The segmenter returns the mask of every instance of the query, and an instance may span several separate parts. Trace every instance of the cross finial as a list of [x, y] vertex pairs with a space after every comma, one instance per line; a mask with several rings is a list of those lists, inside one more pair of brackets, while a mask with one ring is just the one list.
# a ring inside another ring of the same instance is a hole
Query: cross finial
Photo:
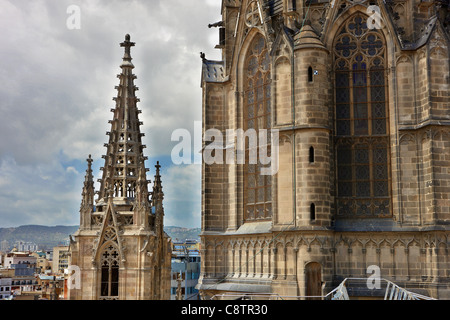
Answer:
[[134, 47], [134, 42], [131, 42], [130, 40], [130, 36], [128, 33], [125, 37], [125, 41], [120, 44], [120, 46], [125, 48], [125, 53], [123, 56], [123, 61], [121, 66], [119, 67], [125, 67], [134, 68], [133, 64], [131, 62], [132, 58], [131, 60], [130, 48], [133, 47]]
[[88, 162], [88, 166], [90, 167], [93, 161], [92, 157], [91, 159], [91, 155], [90, 153], [88, 159], [85, 160]]
[[120, 42], [120, 46], [125, 48], [125, 51], [123, 59], [124, 61], [131, 62], [132, 59], [130, 53], [130, 48], [133, 46], [135, 46], [135, 43], [130, 41], [130, 36], [128, 33], [125, 37], [125, 41], [121, 43]]

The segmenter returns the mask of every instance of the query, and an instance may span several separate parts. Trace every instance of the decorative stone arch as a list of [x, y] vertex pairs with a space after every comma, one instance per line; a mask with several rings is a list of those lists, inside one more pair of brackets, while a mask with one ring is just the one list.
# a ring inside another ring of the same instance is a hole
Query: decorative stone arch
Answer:
[[[336, 18], [335, 18], [333, 22], [328, 24], [328, 31], [323, 32], [324, 36], [324, 40], [323, 42], [328, 50], [333, 53], [334, 38], [335, 39], [338, 32], [343, 24], [354, 15], [358, 13], [364, 14], [365, 16], [369, 17], [366, 6], [361, 4], [356, 4], [343, 12]], [[390, 19], [382, 19], [384, 23], [382, 25], [380, 29], [386, 41], [387, 49], [388, 53], [391, 53], [395, 51], [394, 46], [400, 46], [399, 40], [395, 37], [390, 35], [396, 34], [394, 26], [391, 24]], [[380, 5], [381, 13], [380, 11], [381, 17], [389, 15], [384, 11], [384, 7]]]
[[318, 247], [318, 251], [322, 252], [324, 248], [324, 243], [325, 245], [326, 240], [324, 237], [320, 237], [315, 235], [309, 243], [310, 249], [312, 248], [310, 247], [314, 245], [317, 249]]
[[401, 54], [401, 55], [397, 57], [396, 62], [396, 66], [397, 66], [402, 63], [413, 63], [413, 59], [410, 55], [406, 54]]
[[240, 47], [237, 51], [237, 58], [235, 63], [236, 73], [236, 88], [239, 92], [243, 92], [245, 87], [245, 81], [244, 83], [245, 76], [244, 71], [246, 62], [251, 45], [254, 39], [259, 36], [263, 37], [267, 47], [268, 43], [268, 40], [266, 36], [260, 29], [255, 27], [256, 28], [251, 28], [247, 35], [242, 39], [242, 43]]
[[450, 134], [449, 130], [443, 129], [438, 129], [433, 132], [433, 140], [444, 141], [450, 141]]
[[401, 135], [400, 134], [399, 142], [400, 144], [404, 144], [406, 145], [412, 143], [416, 144], [414, 143], [418, 142], [416, 140], [416, 135], [412, 133], [406, 133]]

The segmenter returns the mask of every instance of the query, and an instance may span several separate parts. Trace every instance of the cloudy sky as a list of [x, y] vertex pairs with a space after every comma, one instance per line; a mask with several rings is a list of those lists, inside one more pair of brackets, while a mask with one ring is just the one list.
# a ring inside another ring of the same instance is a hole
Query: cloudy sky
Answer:
[[[200, 164], [177, 166], [171, 162], [171, 151], [178, 143], [171, 140], [172, 131], [181, 128], [189, 129], [194, 140], [194, 121], [201, 121], [201, 66], [200, 51], [205, 52], [208, 59], [220, 59], [220, 51], [214, 48], [218, 41], [218, 30], [207, 25], [219, 21], [221, 0], [77, 0], [0, 0], [0, 209], [0, 227], [11, 227], [29, 224], [52, 225], [78, 225], [82, 186], [88, 154], [92, 154], [95, 179], [100, 178], [100, 167], [105, 164], [101, 156], [107, 151], [103, 144], [108, 141], [105, 133], [111, 128], [107, 121], [112, 119], [113, 98], [117, 92], [114, 88], [118, 83], [123, 50], [119, 45], [127, 32], [136, 45], [131, 52], [135, 67], [137, 94], [141, 101], [137, 106], [143, 111], [139, 119], [145, 123], [141, 128], [145, 135], [142, 142], [148, 146], [143, 152], [150, 158], [146, 164], [150, 170], [147, 177], [152, 181], [157, 159], [163, 164], [162, 178], [165, 195], [165, 225], [200, 227]], [[79, 9], [79, 20], [76, 12], [71, 5]]]

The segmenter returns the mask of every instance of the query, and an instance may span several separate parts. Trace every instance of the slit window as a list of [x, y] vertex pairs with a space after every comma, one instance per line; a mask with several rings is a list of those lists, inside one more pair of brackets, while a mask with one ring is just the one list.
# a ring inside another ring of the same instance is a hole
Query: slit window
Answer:
[[309, 161], [310, 163], [314, 163], [315, 161], [315, 152], [314, 147], [311, 146], [309, 150]]
[[313, 70], [311, 66], [309, 66], [308, 71], [308, 82], [313, 82]]
[[315, 204], [313, 203], [311, 203], [310, 208], [310, 219], [311, 221], [315, 221], [316, 217], [316, 215]]

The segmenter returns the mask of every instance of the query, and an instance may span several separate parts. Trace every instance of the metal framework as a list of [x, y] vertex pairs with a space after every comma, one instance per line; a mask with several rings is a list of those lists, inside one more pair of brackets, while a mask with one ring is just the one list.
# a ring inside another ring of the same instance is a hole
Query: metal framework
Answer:
[[[367, 282], [368, 278], [345, 278], [337, 287], [325, 295], [317, 296], [282, 296], [278, 294], [270, 293], [245, 293], [223, 294], [217, 294], [210, 298], [213, 300], [303, 300], [307, 299], [324, 300], [351, 300], [347, 290], [347, 284], [352, 281], [359, 281], [363, 280]], [[386, 279], [380, 278], [380, 283], [384, 282], [386, 286], [384, 297], [384, 300], [437, 300], [437, 299], [416, 293], [407, 290]]]

